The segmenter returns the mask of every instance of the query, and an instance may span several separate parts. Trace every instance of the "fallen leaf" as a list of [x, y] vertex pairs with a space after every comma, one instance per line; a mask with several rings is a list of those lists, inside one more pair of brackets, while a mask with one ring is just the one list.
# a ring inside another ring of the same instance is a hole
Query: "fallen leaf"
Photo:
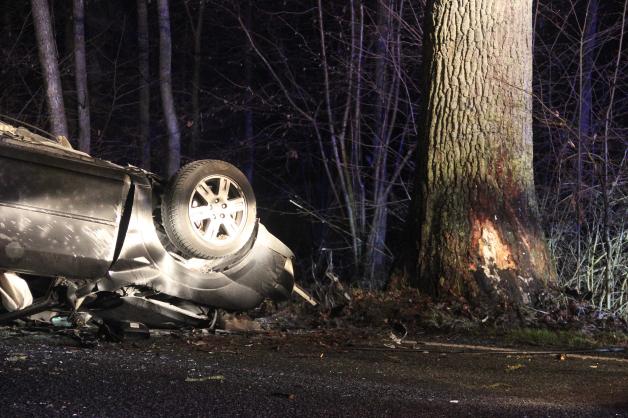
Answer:
[[222, 326], [225, 331], [248, 332], [253, 332], [262, 331], [262, 328], [259, 322], [254, 321], [249, 318], [244, 316], [238, 317], [234, 315], [228, 314], [222, 318]]
[[563, 361], [567, 359], [567, 358], [566, 354], [562, 353], [557, 355], [556, 354], [556, 359], [560, 361]]
[[396, 344], [400, 344], [402, 343], [402, 339], [398, 337], [393, 333], [391, 332], [389, 336], [392, 341]]
[[287, 399], [292, 400], [296, 399], [296, 395], [295, 394], [278, 392], [275, 392], [271, 393], [271, 396], [286, 398]]
[[518, 363], [518, 364], [511, 365], [507, 365], [506, 367], [507, 371], [512, 371], [520, 369], [526, 367], [522, 364]]
[[500, 382], [492, 384], [483, 386], [488, 389], [496, 389], [501, 387], [505, 388], [509, 388], [512, 386], [510, 385], [505, 383], [501, 383]]

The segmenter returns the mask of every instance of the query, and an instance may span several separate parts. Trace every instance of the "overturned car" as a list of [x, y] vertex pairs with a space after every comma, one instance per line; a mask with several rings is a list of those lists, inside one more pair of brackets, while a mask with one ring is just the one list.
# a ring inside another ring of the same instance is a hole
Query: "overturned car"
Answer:
[[[0, 322], [44, 311], [62, 303], [71, 305], [72, 310], [87, 309], [101, 317], [126, 315], [131, 317], [142, 310], [144, 323], [159, 325], [184, 321], [193, 325], [210, 321], [216, 308], [241, 311], [256, 307], [266, 298], [278, 301], [290, 297], [294, 285], [292, 252], [260, 224], [256, 216], [256, 201], [251, 187], [245, 176], [231, 164], [216, 160], [196, 161], [185, 166], [167, 182], [155, 174], [131, 166], [125, 167], [91, 157], [64, 144], [0, 121], [0, 296], [7, 312], [0, 314]], [[40, 298], [33, 299], [30, 291], [38, 285], [44, 289]]]

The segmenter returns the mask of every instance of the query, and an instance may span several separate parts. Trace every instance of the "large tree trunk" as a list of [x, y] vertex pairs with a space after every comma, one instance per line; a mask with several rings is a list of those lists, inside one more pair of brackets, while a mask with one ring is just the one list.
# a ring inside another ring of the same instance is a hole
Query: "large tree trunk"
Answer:
[[78, 110], [79, 140], [79, 149], [84, 152], [90, 153], [91, 143], [90, 131], [91, 131], [89, 102], [87, 82], [85, 36], [84, 0], [74, 0], [73, 9], [74, 33], [75, 78], [77, 94]]
[[159, 69], [160, 87], [163, 111], [168, 131], [168, 158], [167, 169], [168, 175], [173, 175], [178, 169], [180, 165], [180, 132], [176, 115], [172, 90], [171, 63], [172, 52], [170, 23], [169, 4], [168, 0], [158, 0], [158, 6], [160, 42]]
[[474, 304], [507, 306], [532, 302], [536, 293], [556, 278], [539, 223], [532, 168], [532, 0], [435, 0], [427, 18], [429, 34], [426, 45], [427, 73], [429, 85], [425, 114], [425, 130], [419, 164], [418, 216], [419, 222], [417, 283], [438, 296], [462, 296]]
[[46, 88], [47, 103], [51, 122], [51, 131], [54, 136], [68, 138], [68, 131], [63, 98], [60, 75], [58, 65], [58, 56], [53, 34], [49, 5], [47, 0], [32, 0], [31, 3], [36, 37], [38, 46], [39, 56]]
[[141, 155], [141, 166], [145, 169], [150, 170], [151, 160], [150, 141], [149, 137], [150, 133], [150, 107], [149, 66], [149, 51], [148, 28], [148, 14], [146, 0], [137, 0], [138, 23], [138, 58], [139, 80], [139, 144]]

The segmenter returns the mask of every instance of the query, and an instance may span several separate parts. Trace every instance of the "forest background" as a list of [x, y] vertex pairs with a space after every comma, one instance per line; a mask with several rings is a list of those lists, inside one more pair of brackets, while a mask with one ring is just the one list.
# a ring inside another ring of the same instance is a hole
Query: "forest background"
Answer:
[[[123, 1], [0, 1], [3, 34], [0, 40], [0, 116], [51, 130], [44, 82], [33, 21], [35, 3], [48, 7], [57, 52], [68, 135], [74, 145], [100, 158], [137, 165], [166, 176], [179, 164], [203, 158], [223, 159], [238, 165], [253, 183], [262, 220], [297, 253], [299, 279], [321, 297], [330, 280], [368, 289], [385, 289], [396, 261], [409, 245], [405, 230], [416, 174], [419, 110], [426, 94], [420, 81], [423, 69], [422, 50], [425, 5], [423, 1], [385, 0], [335, 2], [295, 1]], [[603, 311], [625, 317], [628, 313], [627, 153], [628, 115], [625, 1], [587, 0], [536, 0], [533, 5], [533, 79], [534, 171], [544, 230], [558, 274], [559, 286]], [[173, 107], [163, 107], [163, 68], [159, 57], [164, 41], [164, 3], [169, 13], [168, 41], [173, 45], [170, 69]], [[77, 22], [84, 24], [84, 51], [77, 40]], [[173, 137], [181, 155], [172, 161]], [[76, 64], [83, 53], [86, 67]], [[80, 78], [85, 78], [86, 91], [81, 89]]]

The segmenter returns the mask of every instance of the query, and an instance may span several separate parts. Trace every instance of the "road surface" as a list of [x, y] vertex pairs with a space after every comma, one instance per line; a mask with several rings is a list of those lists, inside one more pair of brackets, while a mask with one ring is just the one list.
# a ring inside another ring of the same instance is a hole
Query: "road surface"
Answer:
[[0, 328], [0, 416], [99, 416], [235, 416], [250, 417], [273, 416], [351, 416], [400, 417], [409, 416], [628, 417], [628, 356], [618, 353], [609, 358], [595, 354], [558, 356], [554, 354], [515, 354], [485, 347], [472, 347], [443, 339], [418, 339], [413, 351], [406, 348], [387, 349], [391, 342], [386, 337], [362, 339], [358, 336], [344, 339], [341, 332], [323, 333], [252, 335], [164, 335], [137, 342], [110, 343], [100, 342], [96, 347], [84, 348], [68, 337], [44, 333], [28, 333]]

